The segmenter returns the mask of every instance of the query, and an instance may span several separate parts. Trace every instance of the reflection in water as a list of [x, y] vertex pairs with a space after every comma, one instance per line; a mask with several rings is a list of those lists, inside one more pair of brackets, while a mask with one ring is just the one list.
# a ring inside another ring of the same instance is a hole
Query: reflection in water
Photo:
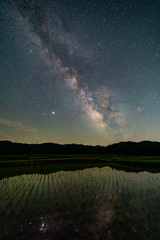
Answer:
[[159, 216], [160, 208], [160, 173], [154, 174], [146, 172], [136, 173], [129, 173], [122, 171], [113, 170], [107, 166], [103, 168], [96, 168], [74, 171], [62, 171], [46, 175], [33, 174], [25, 175], [2, 179], [0, 182], [0, 235], [5, 239], [42, 239], [136, 239], [159, 239], [160, 233], [160, 220]]

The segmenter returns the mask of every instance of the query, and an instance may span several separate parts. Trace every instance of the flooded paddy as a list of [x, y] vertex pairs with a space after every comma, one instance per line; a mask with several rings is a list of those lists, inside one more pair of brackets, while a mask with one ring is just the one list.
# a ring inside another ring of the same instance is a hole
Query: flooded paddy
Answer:
[[59, 171], [47, 174], [27, 174], [0, 179], [0, 233], [1, 239], [30, 239], [34, 240], [57, 239], [75, 239], [79, 240], [96, 239], [129, 239], [160, 240], [160, 173], [139, 172], [139, 173], [116, 170], [109, 167], [103, 167], [101, 168], [95, 167], [81, 170], [69, 171]]

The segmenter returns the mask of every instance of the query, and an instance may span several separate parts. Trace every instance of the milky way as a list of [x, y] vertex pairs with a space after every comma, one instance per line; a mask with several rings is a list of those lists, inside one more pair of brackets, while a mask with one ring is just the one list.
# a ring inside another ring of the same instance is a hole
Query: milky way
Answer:
[[[73, 41], [73, 37], [67, 34], [61, 21], [57, 16], [53, 9], [50, 14], [46, 13], [44, 9], [42, 20], [41, 18], [38, 24], [35, 19], [38, 18], [40, 13], [38, 11], [38, 16], [32, 18], [33, 12], [28, 18], [24, 19], [24, 24], [27, 29], [26, 37], [30, 36], [31, 40], [38, 48], [38, 53], [40, 50], [40, 54], [44, 62], [51, 70], [51, 78], [53, 76], [53, 82], [56, 73], [62, 80], [64, 80], [66, 85], [73, 93], [83, 111], [90, 117], [90, 120], [96, 123], [102, 127], [106, 129], [110, 124], [111, 121], [120, 126], [124, 123], [118, 109], [116, 111], [114, 100], [110, 101], [110, 98], [113, 98], [107, 90], [101, 89], [94, 91], [90, 91], [87, 82], [87, 76], [85, 76], [85, 72], [87, 75], [87, 65], [90, 65], [90, 68], [92, 68], [92, 61], [87, 59], [86, 52], [82, 53], [76, 49], [77, 44], [78, 46], [78, 41], [74, 40]], [[105, 120], [105, 114], [106, 112], [107, 120]], [[81, 64], [84, 68], [83, 70]]]
[[[2, 24], [3, 28], [2, 37], [3, 41], [2, 48], [2, 86], [3, 92], [1, 96], [2, 103], [1, 118], [1, 140], [10, 139], [14, 141], [30, 142], [41, 141], [39, 142], [49, 141], [62, 143], [82, 141], [86, 144], [107, 144], [114, 141], [135, 140], [158, 140], [156, 134], [157, 120], [159, 115], [158, 108], [160, 98], [158, 92], [160, 71], [158, 67], [160, 46], [158, 42], [159, 34], [158, 28], [159, 22], [158, 12], [159, 4], [153, 1], [141, 4], [137, 1], [126, 1], [125, 3], [100, 1], [92, 1], [88, 4], [80, 1], [73, 2], [49, 1], [37, 1], [33, 2], [21, 1], [2, 2]], [[19, 123], [15, 128], [13, 124], [5, 124], [8, 122], [13, 123]], [[143, 9], [144, 16], [140, 16]]]

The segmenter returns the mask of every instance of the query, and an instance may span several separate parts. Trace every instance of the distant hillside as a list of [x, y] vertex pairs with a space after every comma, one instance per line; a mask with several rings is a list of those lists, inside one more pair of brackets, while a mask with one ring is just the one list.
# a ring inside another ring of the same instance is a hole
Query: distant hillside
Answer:
[[133, 155], [150, 156], [160, 156], [160, 144], [159, 142], [143, 141], [138, 143], [128, 141], [130, 142], [122, 142], [113, 144], [103, 148], [104, 149], [101, 149], [97, 152], [104, 154], [109, 154], [126, 155]]
[[35, 144], [31, 144], [13, 143], [9, 141], [0, 141], [0, 155], [8, 155], [35, 154], [107, 154], [128, 155], [133, 155], [154, 156], [160, 156], [160, 143], [158, 142], [144, 141], [138, 143], [134, 142], [122, 142], [113, 144], [105, 147], [101, 146], [87, 146], [79, 144], [68, 144], [64, 145], [52, 143]]
[[0, 141], [0, 155], [7, 155], [14, 154], [12, 155], [27, 154], [89, 154], [93, 153], [92, 154], [96, 153], [99, 148], [103, 148], [102, 147], [98, 146], [87, 146], [75, 144], [68, 144], [64, 145], [52, 143], [32, 144], [13, 143], [9, 141]]

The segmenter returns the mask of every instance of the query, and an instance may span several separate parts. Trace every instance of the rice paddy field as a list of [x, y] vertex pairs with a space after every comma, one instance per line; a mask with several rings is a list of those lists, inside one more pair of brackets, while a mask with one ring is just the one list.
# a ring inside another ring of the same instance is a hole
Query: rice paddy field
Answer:
[[119, 170], [107, 165], [107, 163], [86, 163], [50, 164], [46, 165], [1, 167], [0, 172], [0, 239], [17, 240], [21, 239], [42, 240], [62, 239], [73, 240], [102, 239], [117, 240], [121, 239], [160, 240], [160, 172], [137, 171], [139, 172]]

